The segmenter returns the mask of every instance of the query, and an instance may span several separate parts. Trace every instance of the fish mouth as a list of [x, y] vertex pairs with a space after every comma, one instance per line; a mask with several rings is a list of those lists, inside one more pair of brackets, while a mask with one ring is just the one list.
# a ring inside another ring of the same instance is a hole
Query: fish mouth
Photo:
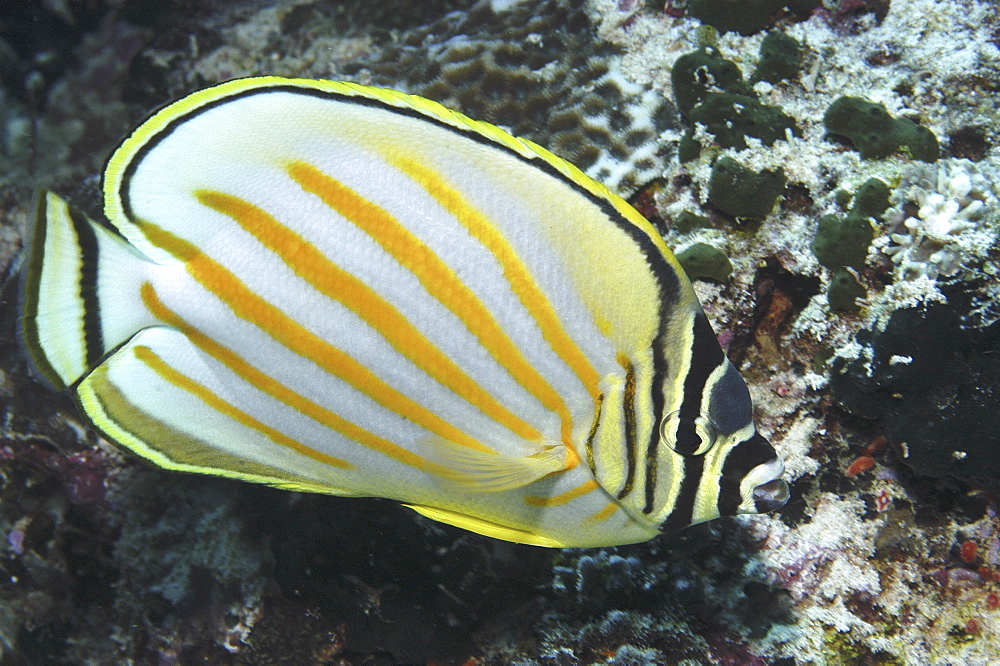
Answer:
[[787, 483], [780, 479], [774, 479], [763, 484], [756, 486], [752, 492], [752, 498], [756, 513], [767, 513], [784, 505], [789, 498], [789, 488]]
[[745, 475], [741, 483], [741, 490], [742, 502], [737, 512], [739, 514], [757, 514], [769, 512], [785, 504], [789, 497], [789, 489], [787, 483], [782, 480], [784, 466], [780, 458], [774, 457], [769, 460], [757, 466]]

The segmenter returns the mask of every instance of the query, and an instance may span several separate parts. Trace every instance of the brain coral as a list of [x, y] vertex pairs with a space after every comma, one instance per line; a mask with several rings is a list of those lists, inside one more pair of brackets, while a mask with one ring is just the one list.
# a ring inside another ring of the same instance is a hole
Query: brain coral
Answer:
[[362, 60], [345, 69], [346, 74], [365, 72], [374, 84], [394, 87], [433, 99], [473, 117], [505, 127], [516, 135], [537, 141], [623, 195], [663, 173], [661, 154], [667, 147], [658, 140], [663, 130], [680, 125], [675, 109], [667, 99], [623, 77], [618, 67], [620, 48], [600, 39], [582, 3], [545, 0], [538, 3], [511, 4], [499, 10], [489, 3], [480, 3], [465, 12], [453, 12], [428, 26], [410, 31], [400, 41], [369, 60]]

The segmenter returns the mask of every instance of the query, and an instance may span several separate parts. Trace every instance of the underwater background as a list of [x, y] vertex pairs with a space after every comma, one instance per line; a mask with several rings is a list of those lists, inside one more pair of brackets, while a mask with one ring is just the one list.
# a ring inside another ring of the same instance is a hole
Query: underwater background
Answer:
[[[1000, 6], [990, 0], [657, 0], [469, 0], [353, 2], [313, 0], [0, 0], [0, 548], [0, 662], [7, 664], [105, 663], [814, 664], [1000, 663], [1000, 144]], [[724, 347], [751, 387], [759, 429], [784, 458], [792, 499], [774, 514], [721, 519], [631, 547], [559, 551], [501, 542], [429, 521], [389, 501], [320, 497], [153, 469], [105, 441], [80, 418], [70, 397], [52, 393], [31, 379], [16, 344], [17, 267], [38, 187], [51, 189], [100, 217], [99, 175], [111, 150], [150, 111], [199, 87], [255, 74], [342, 79], [419, 94], [538, 142], [625, 196], [660, 229], [687, 269]]]

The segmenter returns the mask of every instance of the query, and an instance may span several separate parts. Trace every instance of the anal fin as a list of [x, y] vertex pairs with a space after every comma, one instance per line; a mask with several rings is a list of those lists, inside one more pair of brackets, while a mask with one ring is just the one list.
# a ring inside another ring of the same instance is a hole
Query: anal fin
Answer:
[[565, 547], [563, 543], [546, 536], [495, 523], [467, 515], [440, 508], [420, 505], [403, 504], [427, 518], [490, 537], [517, 543], [555, 548]]
[[179, 331], [163, 326], [144, 329], [112, 354], [78, 384], [81, 408], [103, 432], [134, 452], [166, 469], [215, 475], [271, 485], [292, 490], [339, 495], [360, 495], [336, 480], [350, 478], [345, 472], [353, 466], [344, 461], [311, 449], [247, 412], [251, 405], [230, 390], [234, 378], [225, 375]]

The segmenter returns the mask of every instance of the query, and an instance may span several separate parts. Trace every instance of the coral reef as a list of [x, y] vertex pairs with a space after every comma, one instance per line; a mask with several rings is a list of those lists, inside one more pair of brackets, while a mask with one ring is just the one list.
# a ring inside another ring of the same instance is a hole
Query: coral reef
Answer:
[[[254, 21], [240, 22], [222, 33], [225, 43], [202, 56], [169, 47], [164, 36], [157, 37], [132, 88], [145, 91], [150, 102], [160, 104], [204, 84], [232, 78], [251, 67], [254, 73], [321, 78], [346, 78], [416, 93], [540, 143], [624, 194], [657, 175], [658, 156], [669, 149], [659, 135], [678, 124], [671, 103], [619, 73], [620, 48], [597, 38], [591, 21], [581, 4], [549, 0], [506, 3], [477, 2], [465, 11], [443, 12], [448, 3], [433, 3], [422, 11], [402, 11], [403, 17], [437, 19], [410, 26], [404, 35], [381, 39], [369, 29], [372, 18], [349, 9], [334, 11], [321, 2], [291, 2], [261, 12]], [[259, 63], [257, 39], [264, 39], [274, 58]], [[357, 19], [346, 21], [342, 11]], [[355, 31], [344, 27], [359, 22]]]
[[[796, 4], [755, 2], [745, 24], [725, 23], [733, 2], [647, 3], [630, 0], [446, 0], [368, 4], [296, 0], [39, 2], [4, 10], [0, 34], [0, 459], [0, 654], [9, 663], [483, 663], [989, 663], [1000, 640], [999, 440], [1000, 210], [1000, 17], [988, 0], [834, 1]], [[692, 255], [713, 270], [694, 286], [730, 357], [748, 380], [761, 430], [784, 457], [793, 499], [777, 514], [716, 521], [644, 544], [611, 549], [552, 551], [502, 543], [429, 522], [387, 502], [304, 496], [200, 477], [180, 477], [140, 467], [81, 422], [70, 402], [33, 382], [14, 345], [17, 252], [30, 225], [32, 189], [49, 186], [99, 215], [96, 179], [106, 154], [139, 117], [189, 90], [234, 76], [265, 74], [348, 79], [421, 93], [546, 145], [629, 197], [693, 268]], [[823, 119], [839, 101], [853, 112], [874, 110], [893, 146], [837, 144], [827, 134], [851, 136], [858, 122], [829, 128]]]
[[[396, 87], [425, 96], [534, 140], [573, 162], [588, 174], [625, 194], [658, 174], [659, 154], [667, 150], [659, 138], [662, 132], [677, 125], [676, 113], [668, 101], [620, 75], [617, 48], [594, 38], [592, 25], [580, 3], [550, 1], [539, 3], [516, 3], [507, 11], [497, 12], [482, 3], [461, 17], [453, 16], [411, 34], [405, 44], [363, 64], [372, 83]], [[357, 66], [344, 69], [351, 74]]]
[[1000, 189], [1000, 170], [989, 164], [980, 166], [966, 159], [948, 159], [937, 165], [911, 165], [903, 171], [900, 183], [893, 195], [895, 205], [890, 216], [889, 242], [883, 241], [880, 246], [892, 259], [896, 276], [903, 280], [923, 276], [933, 279], [941, 277], [948, 278], [960, 274], [970, 275], [996, 244], [1000, 223], [997, 194]]
[[149, 36], [144, 29], [123, 21], [103, 21], [118, 2], [98, 0], [88, 3], [26, 3], [17, 3], [0, 24], [0, 77], [4, 82], [0, 95], [0, 186], [30, 189], [37, 186], [75, 188], [88, 177], [98, 173], [112, 147], [135, 119], [122, 96], [128, 65]]

